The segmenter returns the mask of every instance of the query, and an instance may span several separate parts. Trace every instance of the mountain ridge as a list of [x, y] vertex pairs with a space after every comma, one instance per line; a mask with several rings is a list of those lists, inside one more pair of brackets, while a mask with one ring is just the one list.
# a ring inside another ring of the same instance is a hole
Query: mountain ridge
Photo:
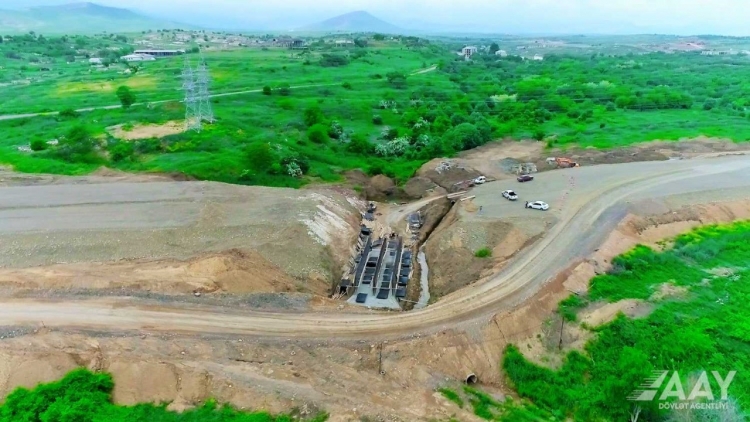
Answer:
[[145, 16], [125, 8], [110, 7], [90, 2], [74, 2], [59, 5], [35, 6], [17, 10], [10, 10], [0, 9], [0, 33], [25, 33], [31, 31], [49, 34], [111, 32], [135, 32], [152, 29], [165, 29], [184, 28], [189, 26]]
[[347, 13], [301, 28], [301, 30], [308, 31], [347, 32], [379, 32], [393, 34], [406, 31], [405, 30], [374, 16], [366, 11], [361, 10]]

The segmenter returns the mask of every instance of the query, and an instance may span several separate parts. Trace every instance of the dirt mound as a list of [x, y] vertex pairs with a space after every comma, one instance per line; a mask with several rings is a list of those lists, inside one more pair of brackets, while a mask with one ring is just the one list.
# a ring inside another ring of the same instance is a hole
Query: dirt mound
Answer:
[[432, 160], [422, 166], [417, 172], [417, 176], [429, 180], [433, 183], [451, 192], [456, 184], [474, 179], [482, 175], [480, 172], [469, 166], [460, 160], [450, 160], [443, 158]]
[[427, 178], [418, 176], [411, 179], [404, 185], [403, 190], [407, 197], [411, 199], [419, 199], [425, 197], [430, 191], [434, 189], [437, 185]]
[[122, 124], [107, 128], [107, 130], [113, 137], [124, 140], [133, 140], [155, 138], [160, 138], [185, 132], [185, 127], [184, 122], [170, 121], [160, 125], [155, 124], [130, 126]]
[[371, 178], [365, 190], [367, 199], [378, 201], [383, 201], [397, 193], [397, 188], [394, 182], [389, 177], [382, 175], [377, 175]]
[[211, 293], [230, 293], [243, 294], [252, 293], [306, 291], [325, 295], [329, 283], [310, 283], [293, 278], [255, 251], [232, 250], [224, 253], [214, 254], [185, 261], [168, 260], [154, 261], [132, 261], [121, 263], [83, 264], [64, 264], [23, 269], [0, 269], [0, 286], [14, 288], [19, 290], [36, 289], [105, 289], [144, 290], [155, 293], [174, 294], [189, 294], [194, 292]]

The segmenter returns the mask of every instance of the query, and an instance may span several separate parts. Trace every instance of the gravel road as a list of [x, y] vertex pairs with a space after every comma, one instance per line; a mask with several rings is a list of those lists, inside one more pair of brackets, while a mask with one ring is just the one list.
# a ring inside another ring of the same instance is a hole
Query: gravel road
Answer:
[[[371, 339], [375, 337], [401, 337], [434, 331], [509, 309], [536, 293], [554, 276], [573, 262], [590, 254], [628, 211], [637, 211], [635, 203], [646, 198], [666, 199], [683, 205], [750, 198], [750, 157], [739, 156], [678, 161], [635, 163], [586, 167], [539, 174], [533, 183], [512, 186], [525, 198], [548, 201], [556, 221], [541, 240], [521, 253], [499, 273], [485, 283], [453, 293], [429, 308], [398, 314], [286, 314], [262, 312], [234, 313], [225, 309], [221, 311], [207, 307], [147, 307], [116, 299], [81, 301], [0, 300], [0, 326], [44, 322], [46, 326], [100, 329], [169, 331], [179, 333], [229, 333], [272, 338], [310, 338]], [[508, 187], [508, 181], [486, 184], [475, 190], [477, 205], [484, 205], [483, 219], [489, 216], [526, 216], [535, 211], [523, 209], [524, 199], [516, 203], [506, 202], [499, 194]], [[14, 202], [41, 210], [49, 200], [28, 191], [14, 193]], [[128, 224], [149, 227], [159, 219], [168, 224], [179, 224], [182, 218], [156, 213], [150, 218], [127, 217]], [[22, 218], [20, 214], [10, 214], [27, 220], [19, 223], [26, 227], [52, 224], [37, 219], [55, 217], [51, 214], [31, 213]], [[163, 193], [165, 202], [191, 195], [189, 191]], [[57, 198], [60, 204], [80, 194], [71, 191]], [[121, 199], [117, 186], [109, 186], [110, 191], [102, 194]], [[94, 214], [87, 214], [88, 223], [77, 222], [77, 227], [96, 224]], [[14, 212], [4, 200], [0, 218]], [[13, 223], [0, 225], [6, 233], [15, 231]], [[96, 203], [97, 195], [82, 193], [90, 203]], [[70, 215], [61, 217], [64, 223], [76, 217]], [[5, 191], [0, 190], [0, 198], [5, 198]], [[184, 218], [194, 217], [190, 210]], [[223, 218], [240, 218], [226, 214]], [[45, 192], [54, 199], [54, 192]]]

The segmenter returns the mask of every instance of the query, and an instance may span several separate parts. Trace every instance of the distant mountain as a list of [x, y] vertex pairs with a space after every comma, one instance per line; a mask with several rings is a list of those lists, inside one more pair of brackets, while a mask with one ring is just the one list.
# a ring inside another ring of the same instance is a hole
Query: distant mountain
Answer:
[[25, 33], [31, 31], [46, 34], [63, 34], [90, 33], [106, 31], [111, 33], [134, 32], [150, 29], [163, 29], [184, 28], [188, 26], [172, 22], [164, 21], [141, 15], [128, 9], [116, 8], [90, 3], [72, 3], [53, 6], [42, 6], [19, 10], [0, 10], [0, 33]]
[[404, 32], [404, 30], [394, 25], [384, 21], [364, 11], [357, 11], [335, 17], [316, 24], [301, 28], [302, 31], [339, 32], [373, 32], [393, 34]]

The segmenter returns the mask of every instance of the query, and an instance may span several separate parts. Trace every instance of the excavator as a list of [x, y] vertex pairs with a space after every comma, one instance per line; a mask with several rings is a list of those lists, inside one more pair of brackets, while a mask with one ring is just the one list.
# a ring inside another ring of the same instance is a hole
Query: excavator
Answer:
[[577, 163], [568, 158], [561, 157], [551, 158], [546, 159], [548, 164], [555, 165], [559, 168], [567, 168], [580, 167], [580, 164]]

